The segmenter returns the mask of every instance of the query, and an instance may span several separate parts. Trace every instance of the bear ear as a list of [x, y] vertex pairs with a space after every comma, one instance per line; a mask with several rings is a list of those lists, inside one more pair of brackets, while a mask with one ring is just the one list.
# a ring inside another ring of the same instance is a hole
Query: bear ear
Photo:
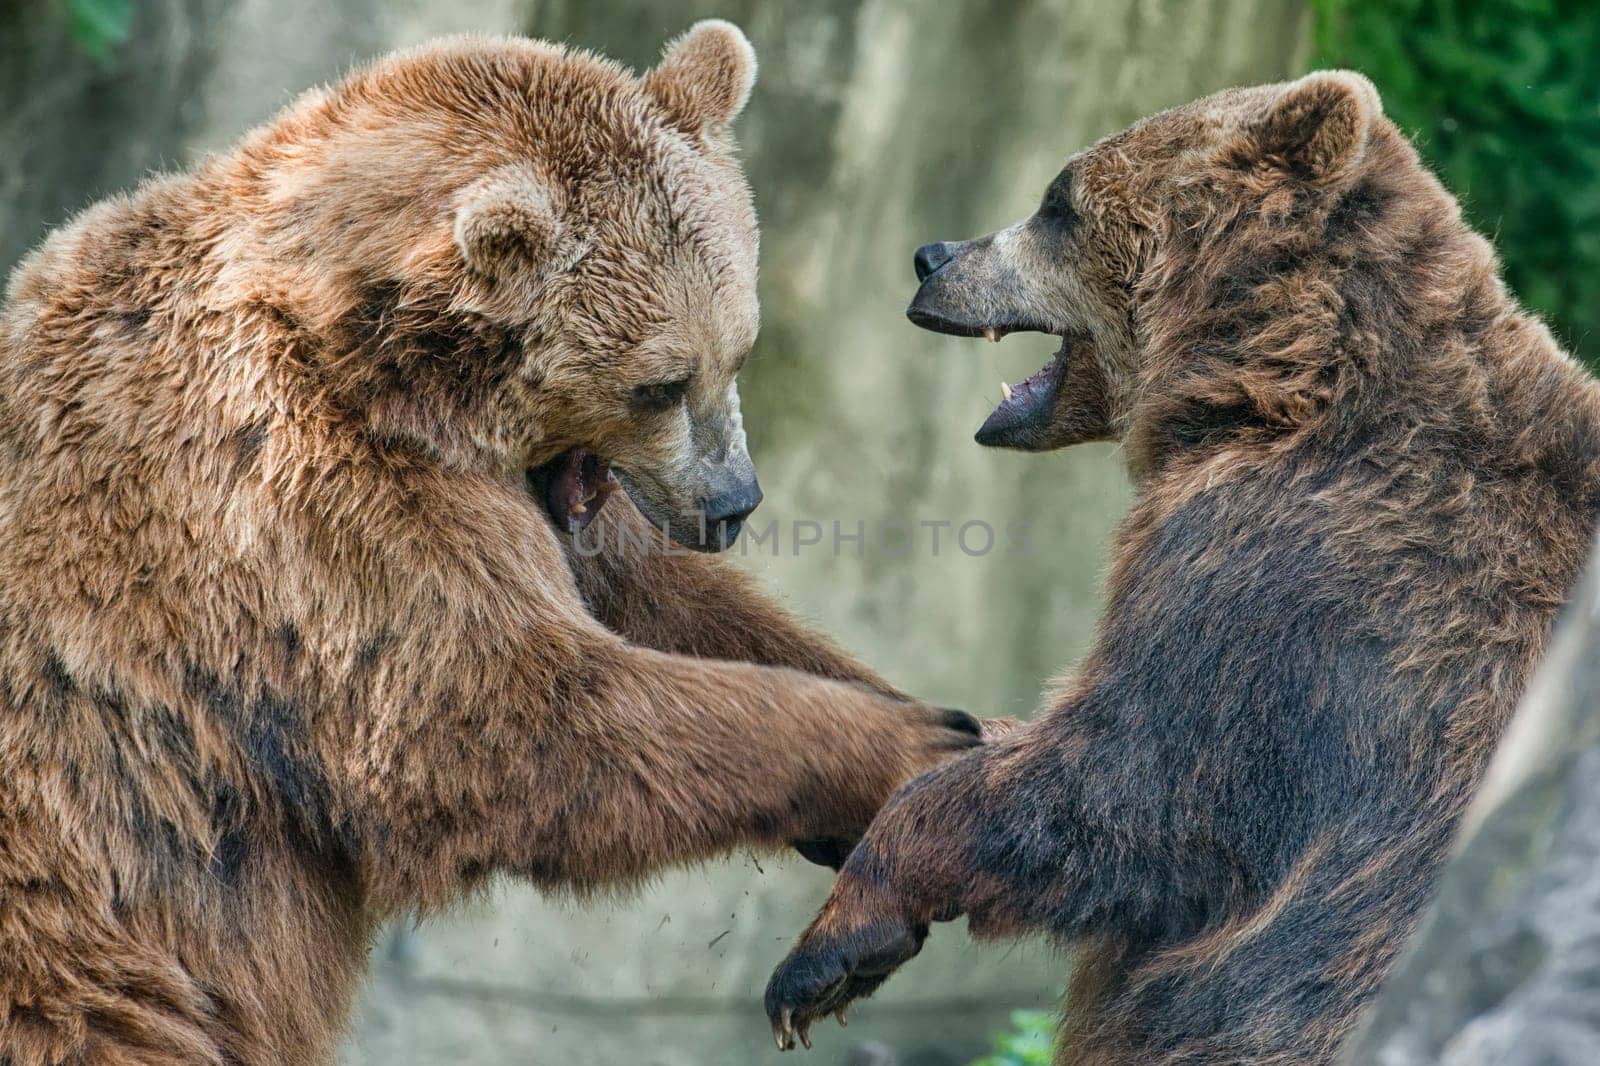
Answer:
[[513, 165], [499, 168], [465, 189], [461, 194], [455, 216], [454, 239], [469, 270], [493, 278], [501, 278], [546, 264], [553, 256], [562, 228], [553, 184], [532, 168], [524, 165]]
[[685, 34], [666, 45], [661, 62], [643, 76], [643, 89], [662, 107], [674, 125], [688, 134], [714, 136], [724, 132], [746, 105], [755, 81], [757, 65], [754, 50], [744, 33], [732, 23], [714, 18], [695, 23]]
[[1353, 71], [1317, 71], [1289, 84], [1253, 128], [1254, 139], [1261, 152], [1278, 160], [1301, 176], [1315, 182], [1334, 182], [1349, 174], [1363, 157], [1372, 121], [1383, 111], [1377, 90], [1367, 78]]

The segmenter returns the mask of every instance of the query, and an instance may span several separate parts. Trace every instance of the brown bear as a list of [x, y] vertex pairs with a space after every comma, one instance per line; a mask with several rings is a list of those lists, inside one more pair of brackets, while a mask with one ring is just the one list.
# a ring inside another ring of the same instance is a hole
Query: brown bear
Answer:
[[403, 912], [436, 908], [502, 871], [578, 894], [637, 881], [653, 871], [739, 847], [857, 836], [898, 784], [976, 741], [973, 720], [913, 702], [792, 619], [715, 557], [595, 535], [660, 526], [690, 547], [724, 547], [759, 497], [741, 426], [735, 377], [757, 331], [755, 215], [727, 130], [752, 87], [753, 53], [736, 28], [701, 23], [640, 78], [598, 57], [528, 40], [458, 40], [391, 57], [301, 99], [223, 156], [95, 206], [53, 236], [14, 273], [0, 327], [0, 995], [0, 1061], [6, 1066], [327, 1062], [378, 923]]
[[919, 249], [914, 323], [973, 338], [1036, 330], [1062, 339], [1048, 365], [1014, 388], [978, 433], [983, 444], [1039, 450], [1095, 439], [1120, 440], [1138, 492], [1115, 543], [1104, 612], [1092, 650], [1033, 723], [908, 785], [882, 812], [849, 859], [828, 903], [770, 982], [766, 1002], [781, 1047], [873, 988], [919, 947], [929, 922], [965, 915], [979, 937], [1043, 932], [1076, 951], [1056, 1062], [1063, 1064], [1329, 1064], [1403, 946], [1433, 891], [1458, 822], [1578, 573], [1600, 507], [1600, 389], [1502, 287], [1493, 253], [1381, 109], [1376, 90], [1360, 75], [1328, 72], [1283, 85], [1224, 92], [1149, 119], [1070, 158], [1031, 216], [986, 238]]

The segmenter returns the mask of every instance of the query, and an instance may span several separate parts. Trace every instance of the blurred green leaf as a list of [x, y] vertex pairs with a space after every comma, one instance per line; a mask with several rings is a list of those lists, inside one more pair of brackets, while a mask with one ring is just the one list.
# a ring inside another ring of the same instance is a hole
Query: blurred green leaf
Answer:
[[1044, 1011], [1014, 1011], [1011, 1016], [1013, 1029], [994, 1037], [994, 1053], [976, 1061], [970, 1066], [1049, 1066], [1053, 1060], [1056, 1017], [1053, 1013]]
[[134, 0], [67, 0], [69, 23], [72, 36], [80, 48], [97, 59], [107, 59], [115, 47], [126, 41], [131, 28]]

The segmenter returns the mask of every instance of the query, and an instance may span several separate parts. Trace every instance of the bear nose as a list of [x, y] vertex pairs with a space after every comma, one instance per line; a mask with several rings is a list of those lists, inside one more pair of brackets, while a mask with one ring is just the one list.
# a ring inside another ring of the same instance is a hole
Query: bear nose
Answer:
[[914, 254], [914, 267], [919, 283], [925, 281], [955, 257], [949, 242], [934, 242], [922, 245]]
[[763, 494], [757, 480], [752, 478], [749, 482], [707, 499], [702, 508], [707, 527], [711, 529], [725, 522], [731, 532], [751, 514], [763, 500]]

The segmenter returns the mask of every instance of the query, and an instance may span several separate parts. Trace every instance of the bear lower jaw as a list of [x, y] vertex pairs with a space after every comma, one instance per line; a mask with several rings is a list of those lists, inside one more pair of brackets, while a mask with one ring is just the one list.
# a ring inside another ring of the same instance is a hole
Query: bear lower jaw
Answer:
[[570, 534], [580, 533], [594, 520], [611, 494], [621, 488], [621, 483], [607, 461], [594, 453], [582, 448], [572, 448], [551, 461], [528, 472], [530, 486], [558, 528]]
[[1063, 335], [1061, 345], [1044, 366], [1017, 385], [1012, 386], [1002, 382], [1003, 400], [978, 430], [975, 439], [980, 445], [1002, 447], [1010, 446], [1023, 434], [1038, 427], [1050, 417], [1056, 405], [1073, 345], [1070, 339]]

